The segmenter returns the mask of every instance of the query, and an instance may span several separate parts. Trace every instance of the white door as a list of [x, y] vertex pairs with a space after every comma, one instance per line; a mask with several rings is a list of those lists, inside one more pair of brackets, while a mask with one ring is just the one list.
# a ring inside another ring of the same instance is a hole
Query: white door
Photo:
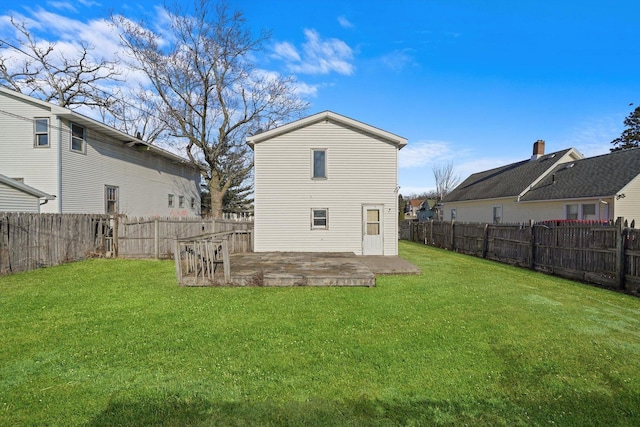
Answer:
[[363, 205], [363, 255], [383, 255], [383, 205]]

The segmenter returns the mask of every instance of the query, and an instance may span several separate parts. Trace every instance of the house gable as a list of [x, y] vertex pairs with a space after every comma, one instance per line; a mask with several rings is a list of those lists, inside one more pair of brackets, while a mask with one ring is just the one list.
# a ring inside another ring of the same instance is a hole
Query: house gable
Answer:
[[[368, 206], [379, 209], [379, 220], [385, 255], [397, 255], [397, 150], [406, 143], [404, 139], [393, 141], [388, 137], [389, 133], [367, 125], [353, 126], [352, 122], [332, 119], [334, 112], [325, 117], [316, 115], [260, 135], [249, 138], [247, 142], [254, 148], [254, 175], [255, 251], [348, 252], [363, 253], [363, 217]], [[322, 177], [314, 177], [313, 170], [314, 153], [318, 150], [325, 152], [326, 174]]]

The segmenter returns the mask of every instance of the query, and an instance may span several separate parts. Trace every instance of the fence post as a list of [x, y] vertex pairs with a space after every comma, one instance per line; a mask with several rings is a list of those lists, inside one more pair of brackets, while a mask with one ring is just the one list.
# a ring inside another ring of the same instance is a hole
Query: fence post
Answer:
[[616, 230], [616, 273], [615, 275], [617, 288], [621, 290], [625, 290], [625, 273], [624, 269], [625, 263], [625, 245], [626, 231], [623, 227], [623, 217], [618, 217], [615, 224]]
[[452, 219], [451, 224], [451, 251], [455, 251], [455, 220]]
[[225, 280], [225, 284], [230, 282], [230, 271], [228, 243], [227, 238], [224, 238], [222, 242], [223, 260], [223, 267]]
[[535, 269], [535, 238], [534, 221], [530, 219], [530, 225], [529, 223], [530, 231], [530, 235], [529, 256], [529, 266], [531, 270]]
[[154, 255], [155, 259], [159, 259], [160, 255], [159, 234], [159, 222], [157, 218], [155, 218], [154, 221]]
[[481, 255], [483, 259], [485, 259], [487, 254], [488, 248], [488, 229], [489, 225], [487, 222], [484, 226], [483, 232], [482, 243], [482, 250]]
[[178, 239], [174, 239], [174, 260], [176, 272], [176, 277], [179, 284], [182, 285], [182, 268], [180, 252]]

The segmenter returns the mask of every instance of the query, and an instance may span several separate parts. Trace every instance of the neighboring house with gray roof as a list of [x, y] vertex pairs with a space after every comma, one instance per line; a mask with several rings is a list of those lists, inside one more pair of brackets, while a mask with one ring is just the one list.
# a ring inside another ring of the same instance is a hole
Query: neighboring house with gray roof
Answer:
[[0, 174], [0, 212], [20, 212], [39, 213], [41, 205], [45, 204], [49, 201], [55, 199], [55, 196], [50, 195], [27, 185], [22, 182], [15, 180]]
[[544, 141], [537, 141], [534, 145], [533, 155], [530, 159], [490, 170], [473, 174], [452, 191], [442, 202], [445, 220], [455, 220], [465, 222], [502, 223], [515, 223], [559, 219], [594, 220], [611, 220], [621, 216], [629, 220], [640, 219], [640, 149], [632, 149], [589, 158], [585, 158], [576, 150], [572, 148], [544, 155]]
[[[0, 173], [56, 198], [40, 208], [43, 213], [77, 213], [124, 214], [132, 216], [192, 216], [200, 214], [200, 171], [186, 159], [71, 110], [4, 88], [0, 87]], [[32, 193], [21, 191], [22, 197]], [[17, 195], [14, 184], [10, 190]], [[10, 188], [4, 183], [6, 193]]]

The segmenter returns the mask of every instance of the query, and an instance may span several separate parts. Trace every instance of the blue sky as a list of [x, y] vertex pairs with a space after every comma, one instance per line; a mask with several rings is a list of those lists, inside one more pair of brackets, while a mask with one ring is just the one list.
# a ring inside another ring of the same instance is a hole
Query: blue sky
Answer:
[[[451, 162], [461, 179], [474, 172], [528, 158], [535, 140], [545, 139], [547, 153], [574, 146], [587, 157], [608, 152], [610, 141], [622, 133], [624, 119], [640, 102], [640, 43], [638, 39], [640, 4], [637, 0], [585, 1], [447, 1], [387, 0], [352, 1], [234, 0], [228, 4], [244, 12], [248, 26], [257, 32], [261, 28], [271, 30], [272, 38], [259, 62], [262, 69], [295, 75], [303, 95], [311, 104], [308, 114], [328, 109], [408, 138], [410, 144], [400, 152], [399, 181], [403, 195], [433, 189], [433, 167]], [[40, 39], [72, 44], [81, 39], [91, 43], [106, 56], [115, 48], [115, 41], [102, 21], [112, 11], [136, 19], [154, 20], [161, 1], [129, 1], [126, 5], [113, 7], [108, 1], [32, 1], [27, 3], [4, 3], [0, 8], [0, 36], [7, 37], [6, 15], [12, 14], [35, 23]]]

